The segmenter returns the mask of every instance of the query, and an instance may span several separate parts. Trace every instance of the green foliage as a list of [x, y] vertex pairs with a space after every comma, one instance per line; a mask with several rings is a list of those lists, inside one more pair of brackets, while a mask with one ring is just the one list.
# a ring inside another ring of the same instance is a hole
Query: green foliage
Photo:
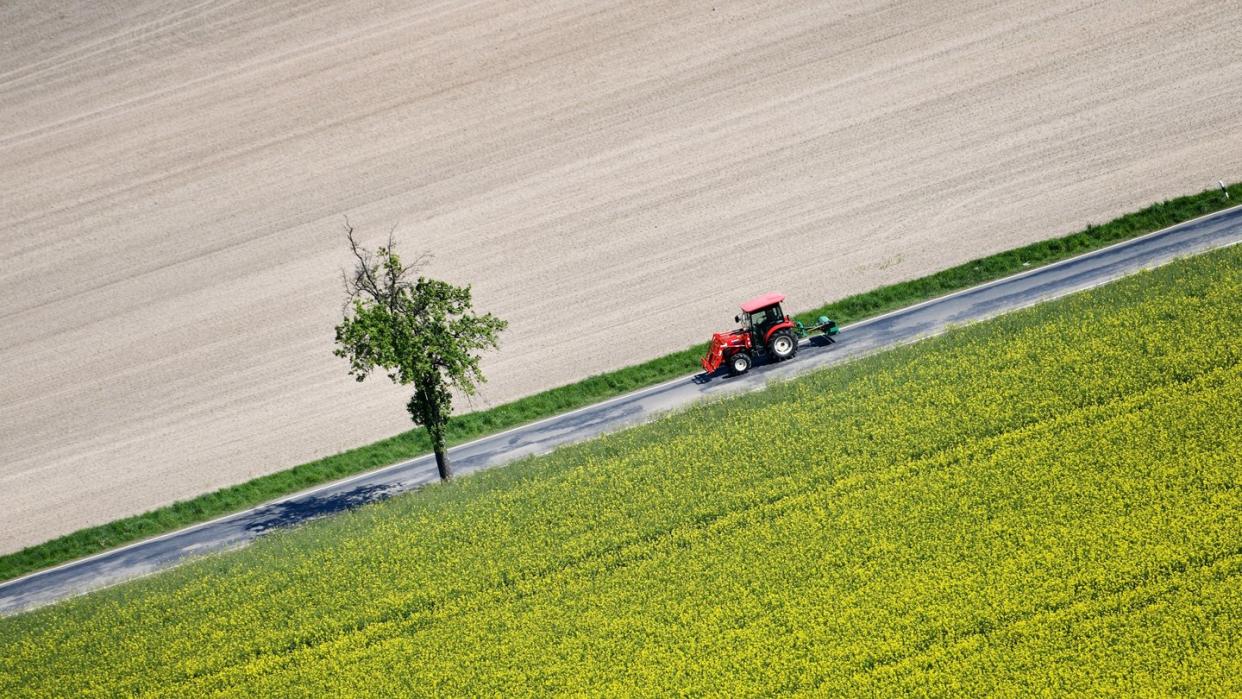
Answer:
[[1242, 493], [1237, 466], [1242, 425], [1242, 247], [1177, 262], [1123, 281], [729, 400], [704, 404], [671, 418], [265, 538], [246, 550], [200, 560], [169, 572], [0, 622], [0, 696], [265, 695], [765, 694], [795, 692], [875, 696], [1065, 693], [1190, 696], [1242, 692], [1242, 655], [1235, 621], [1242, 613]]
[[[311, 486], [428, 453], [432, 445], [423, 432], [411, 430], [391, 438], [132, 517], [86, 529], [0, 557], [0, 581], [36, 570], [249, 507]], [[1230, 199], [1214, 189], [1156, 204], [1143, 210], [1062, 238], [1044, 241], [955, 267], [929, 276], [855, 295], [797, 315], [806, 323], [825, 314], [845, 324], [1130, 238], [1228, 207], [1242, 200], [1242, 183], [1229, 186]], [[445, 441], [450, 446], [685, 375], [697, 370], [697, 361], [707, 348], [705, 344], [487, 409], [479, 410], [457, 417], [445, 429]]]
[[348, 239], [357, 263], [352, 278], [346, 277], [351, 311], [335, 329], [336, 355], [350, 361], [350, 373], [360, 382], [377, 369], [383, 369], [394, 383], [414, 386], [407, 408], [415, 424], [426, 427], [443, 479], [449, 474], [445, 458], [445, 426], [451, 415], [454, 390], [468, 397], [476, 393], [478, 384], [486, 380], [480, 366], [481, 351], [498, 347], [498, 335], [508, 324], [491, 314], [478, 315], [473, 311], [470, 286], [458, 287], [445, 282], [416, 275], [418, 265], [405, 266], [393, 248], [392, 240], [373, 255], [358, 246], [347, 223]]
[[[421, 277], [408, 287], [396, 290], [390, 302], [354, 299], [352, 303], [353, 314], [336, 327], [337, 356], [349, 358], [351, 374], [360, 382], [378, 367], [384, 368], [392, 382], [405, 385], [419, 383], [431, 376], [433, 381], [472, 396], [478, 384], [486, 380], [479, 366], [479, 351], [498, 347], [498, 335], [506, 326], [505, 322], [489, 314], [480, 316], [473, 313], [470, 287], [457, 287], [442, 281]], [[386, 258], [394, 265], [401, 265], [396, 255]]]

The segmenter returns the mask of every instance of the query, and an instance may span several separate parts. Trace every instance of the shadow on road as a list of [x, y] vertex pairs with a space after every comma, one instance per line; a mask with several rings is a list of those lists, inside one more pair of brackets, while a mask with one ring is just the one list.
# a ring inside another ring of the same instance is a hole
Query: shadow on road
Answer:
[[362, 485], [345, 491], [310, 497], [305, 499], [276, 503], [256, 510], [245, 526], [246, 531], [253, 533], [261, 533], [277, 528], [287, 527], [384, 499], [400, 489], [396, 484], [387, 485]]

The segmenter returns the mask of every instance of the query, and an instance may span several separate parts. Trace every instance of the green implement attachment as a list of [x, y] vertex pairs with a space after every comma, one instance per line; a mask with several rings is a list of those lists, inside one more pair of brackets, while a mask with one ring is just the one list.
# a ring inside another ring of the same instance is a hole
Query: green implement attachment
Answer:
[[825, 316], [820, 316], [817, 320], [817, 324], [810, 326], [805, 325], [799, 321], [795, 323], [795, 329], [799, 338], [805, 338], [815, 334], [821, 334], [830, 343], [834, 342], [831, 336], [837, 335], [840, 332], [836, 322]]

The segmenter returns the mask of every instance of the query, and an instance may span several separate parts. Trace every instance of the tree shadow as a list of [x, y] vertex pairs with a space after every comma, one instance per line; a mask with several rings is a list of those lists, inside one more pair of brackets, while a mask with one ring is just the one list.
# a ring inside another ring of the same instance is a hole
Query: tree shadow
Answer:
[[273, 529], [288, 527], [385, 499], [401, 489], [397, 484], [372, 484], [358, 486], [344, 491], [336, 492], [272, 504], [255, 511], [245, 526], [246, 531], [253, 533], [263, 533]]

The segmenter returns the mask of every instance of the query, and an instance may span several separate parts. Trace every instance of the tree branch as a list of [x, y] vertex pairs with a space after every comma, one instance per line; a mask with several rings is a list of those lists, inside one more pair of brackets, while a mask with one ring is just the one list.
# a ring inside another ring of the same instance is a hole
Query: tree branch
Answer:
[[354, 236], [354, 229], [346, 216], [344, 225], [351, 252], [357, 261], [357, 265], [351, 282], [347, 281], [347, 291], [352, 299], [364, 294], [376, 301], [381, 301], [384, 297], [378, 281], [374, 275], [374, 260], [370, 253], [361, 247]]

